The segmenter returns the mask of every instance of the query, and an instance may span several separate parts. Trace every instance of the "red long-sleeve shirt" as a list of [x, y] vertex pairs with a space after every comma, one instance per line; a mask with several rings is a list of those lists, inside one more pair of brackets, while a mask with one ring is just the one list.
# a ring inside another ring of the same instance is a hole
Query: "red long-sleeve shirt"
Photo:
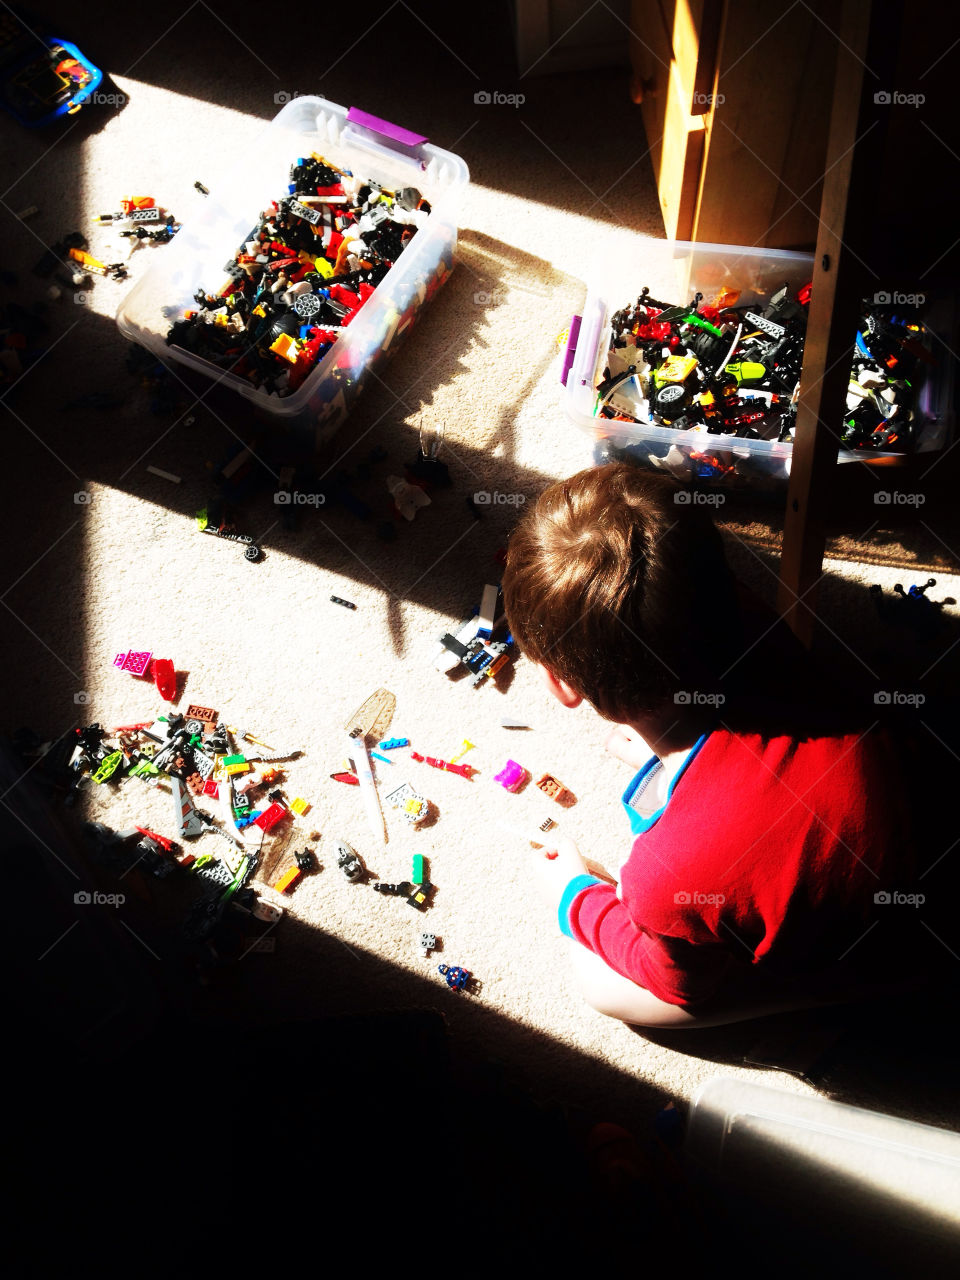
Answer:
[[883, 733], [793, 740], [717, 730], [698, 741], [671, 782], [665, 804], [645, 818], [631, 806], [662, 765], [655, 756], [633, 780], [623, 798], [636, 837], [617, 886], [583, 875], [568, 884], [559, 909], [561, 929], [600, 956], [612, 968], [666, 1002], [691, 1006], [714, 994], [743, 963], [761, 966], [768, 974], [794, 976], [829, 968], [862, 941], [886, 895], [908, 887], [909, 840], [895, 752]]

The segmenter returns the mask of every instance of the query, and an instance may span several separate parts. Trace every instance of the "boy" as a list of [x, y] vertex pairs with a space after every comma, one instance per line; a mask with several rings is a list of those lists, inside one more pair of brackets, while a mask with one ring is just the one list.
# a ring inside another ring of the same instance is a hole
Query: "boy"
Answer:
[[718, 532], [701, 506], [657, 477], [622, 463], [588, 469], [547, 489], [511, 536], [503, 581], [506, 616], [519, 647], [538, 667], [547, 690], [569, 709], [586, 701], [614, 725], [606, 749], [640, 769], [622, 796], [634, 839], [616, 884], [592, 874], [572, 841], [560, 839], [536, 858], [545, 893], [570, 939], [580, 986], [594, 1008], [631, 1023], [662, 1027], [715, 1024], [783, 1008], [843, 999], [889, 976], [880, 963], [891, 952], [889, 928], [874, 928], [875, 895], [908, 884], [911, 865], [908, 811], [899, 784], [904, 772], [890, 739], [829, 696], [794, 637], [771, 614], [759, 619], [728, 572]]

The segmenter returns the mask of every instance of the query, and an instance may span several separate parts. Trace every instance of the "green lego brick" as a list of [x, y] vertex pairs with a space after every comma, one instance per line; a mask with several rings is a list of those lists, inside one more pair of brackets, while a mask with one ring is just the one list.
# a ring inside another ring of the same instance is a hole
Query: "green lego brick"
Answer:
[[411, 878], [413, 884], [418, 885], [424, 883], [424, 856], [416, 853], [413, 857], [413, 866]]

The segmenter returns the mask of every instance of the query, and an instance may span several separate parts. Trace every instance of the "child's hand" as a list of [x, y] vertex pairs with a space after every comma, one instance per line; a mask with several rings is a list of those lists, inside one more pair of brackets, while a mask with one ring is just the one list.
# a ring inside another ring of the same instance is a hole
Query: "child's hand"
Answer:
[[588, 873], [586, 864], [575, 842], [568, 837], [559, 835], [552, 839], [547, 835], [543, 848], [532, 851], [535, 877], [541, 894], [551, 907], [556, 909], [567, 885], [577, 875]]
[[638, 769], [648, 762], [654, 753], [638, 732], [629, 725], [617, 724], [605, 740], [605, 749], [611, 754]]

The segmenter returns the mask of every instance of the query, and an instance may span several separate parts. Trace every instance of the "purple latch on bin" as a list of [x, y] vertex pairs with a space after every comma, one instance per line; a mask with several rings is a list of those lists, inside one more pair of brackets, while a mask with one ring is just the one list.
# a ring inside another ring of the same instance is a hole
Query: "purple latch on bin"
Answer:
[[386, 139], [408, 154], [412, 154], [422, 145], [428, 142], [428, 138], [410, 131], [352, 106], [347, 113], [347, 122], [357, 125]]
[[577, 347], [582, 320], [581, 315], [574, 315], [571, 320], [568, 339], [564, 355], [561, 371], [561, 382], [565, 387], [569, 372], [573, 362]]

